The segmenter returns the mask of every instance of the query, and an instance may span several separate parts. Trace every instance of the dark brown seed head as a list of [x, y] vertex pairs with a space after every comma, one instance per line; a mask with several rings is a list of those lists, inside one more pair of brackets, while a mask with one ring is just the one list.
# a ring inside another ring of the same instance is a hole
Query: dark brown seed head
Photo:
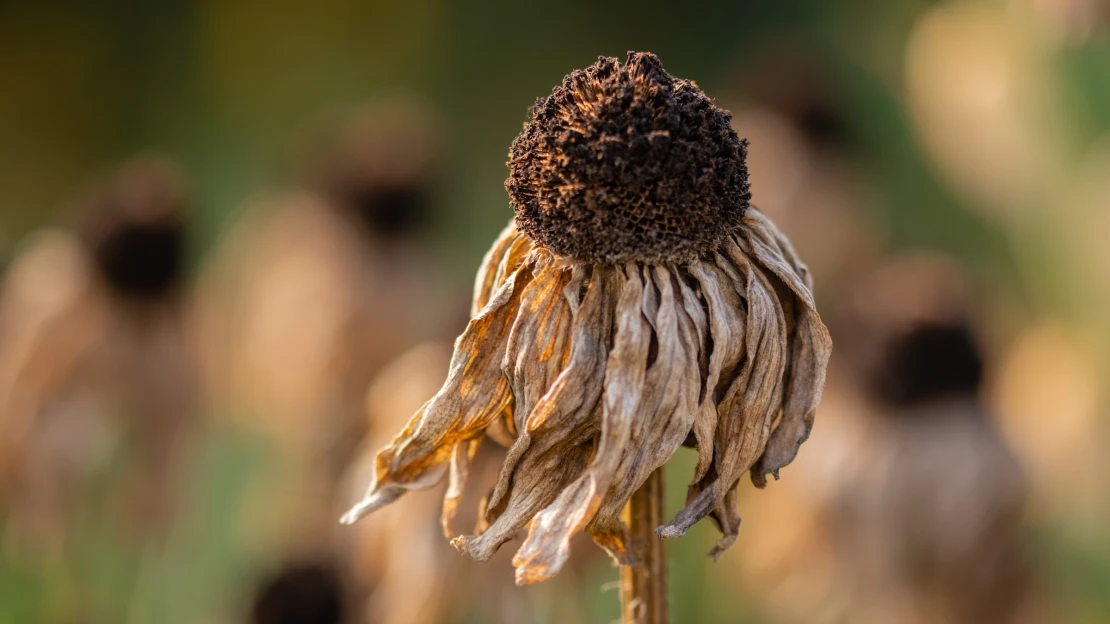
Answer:
[[939, 323], [931, 322], [919, 325], [889, 339], [884, 358], [873, 375], [872, 386], [877, 397], [890, 405], [907, 407], [955, 397], [973, 397], [978, 394], [983, 376], [982, 355], [970, 328], [966, 323], [957, 322]]
[[302, 563], [291, 563], [272, 578], [268, 579], [258, 589], [251, 612], [250, 619], [251, 624], [340, 624], [347, 621], [343, 596], [343, 588], [339, 576], [330, 564]]
[[365, 232], [383, 241], [400, 239], [418, 233], [428, 225], [433, 215], [434, 188], [442, 149], [441, 122], [437, 111], [422, 100], [405, 96], [389, 96], [362, 107], [331, 127], [325, 128], [302, 155], [301, 171], [305, 184], [325, 197], [330, 205], [352, 217], [366, 227]]
[[512, 144], [506, 186], [519, 228], [550, 251], [586, 262], [612, 263], [630, 261], [661, 263], [689, 260], [713, 249], [743, 218], [750, 199], [746, 165], [746, 141], [740, 140], [730, 124], [731, 115], [717, 106], [691, 81], [672, 78], [653, 54], [630, 52], [624, 65], [614, 58], [601, 57], [592, 67], [570, 73], [549, 97], [539, 100], [532, 110], [532, 117]]

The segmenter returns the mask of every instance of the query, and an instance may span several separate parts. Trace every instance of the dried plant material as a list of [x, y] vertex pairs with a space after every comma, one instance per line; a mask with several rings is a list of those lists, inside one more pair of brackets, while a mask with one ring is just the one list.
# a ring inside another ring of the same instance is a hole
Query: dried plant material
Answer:
[[[694, 82], [671, 78], [653, 54], [631, 53], [623, 65], [614, 58], [601, 57], [595, 65], [567, 76], [549, 97], [536, 104], [531, 122], [511, 145], [510, 176], [506, 185], [520, 228], [546, 249], [584, 261], [617, 263], [632, 259], [658, 262], [693, 258], [703, 249], [715, 247], [741, 219], [751, 198], [745, 161], [746, 145], [731, 127], [729, 114], [713, 105]], [[595, 236], [601, 228], [607, 235]]]
[[13, 263], [0, 288], [0, 502], [5, 511], [6, 531], [16, 540], [36, 545], [58, 543], [79, 513], [87, 482], [105, 472], [110, 462], [121, 462], [122, 476], [95, 501], [137, 537], [159, 532], [169, 519], [176, 492], [176, 480], [195, 419], [197, 370], [189, 335], [184, 282], [185, 196], [176, 168], [160, 160], [140, 159], [126, 165], [77, 201], [88, 217], [79, 237], [63, 231], [42, 232], [31, 239]]
[[762, 540], [738, 562], [776, 620], [788, 622], [998, 622], [1043, 621], [1021, 532], [1029, 490], [1019, 460], [994, 427], [992, 414], [978, 401], [985, 368], [972, 326], [962, 320], [967, 283], [948, 261], [906, 255], [861, 275], [841, 295], [848, 303], [837, 325], [868, 349], [845, 348], [824, 404], [822, 434], [793, 472], [803, 477], [769, 495], [753, 521], [778, 522], [782, 529], [770, 540]]
[[866, 448], [856, 449], [861, 461], [851, 466], [858, 472], [844, 475], [836, 497], [840, 547], [837, 559], [843, 574], [856, 580], [848, 620], [867, 621], [851, 614], [869, 614], [872, 621], [947, 622], [1020, 621], [1020, 611], [1029, 607], [1031, 572], [1024, 552], [1022, 519], [1029, 491], [1022, 468], [991, 422], [991, 417], [973, 396], [947, 397], [915, 405], [890, 408], [890, 421], [877, 429]]
[[[408, 497], [382, 513], [375, 523], [364, 523], [349, 535], [349, 545], [340, 552], [356, 588], [366, 594], [366, 611], [371, 621], [389, 624], [414, 624], [447, 620], [446, 594], [450, 570], [458, 563], [442, 556], [453, 554], [443, 547], [442, 533], [437, 525], [438, 501], [435, 497]], [[442, 379], [439, 373], [450, 360], [450, 345], [429, 344], [422, 345], [403, 354], [383, 368], [371, 385], [366, 400], [367, 434], [343, 485], [346, 500], [356, 497], [364, 479], [373, 475], [373, 453], [388, 442], [396, 427], [403, 426], [405, 418], [437, 390]]]
[[[345, 517], [350, 522], [396, 499], [407, 490], [428, 488], [445, 476], [451, 456], [480, 438], [496, 423], [517, 435], [487, 508], [489, 527], [479, 535], [456, 538], [457, 548], [483, 560], [532, 521], [531, 531], [516, 559], [520, 582], [541, 581], [558, 571], [566, 557], [570, 536], [587, 528], [621, 560], [630, 561], [619, 515], [626, 501], [653, 470], [664, 464], [692, 431], [698, 436], [699, 466], [688, 506], [661, 531], [665, 537], [678, 537], [696, 521], [712, 513], [726, 535], [719, 548], [732, 544], [740, 519], [724, 504], [745, 471], [758, 483], [789, 462], [810, 429], [830, 348], [829, 336], [812, 306], [803, 265], [795, 269], [756, 237], [776, 235], [772, 225], [751, 209], [739, 229], [712, 258], [685, 266], [593, 265], [569, 268], [510, 226], [494, 249], [505, 249], [504, 257], [488, 256], [483, 273], [508, 273], [501, 282], [491, 281], [489, 301], [460, 337], [445, 386], [378, 457], [376, 479], [368, 496]], [[793, 315], [788, 323], [775, 287], [788, 291]], [[514, 267], [502, 265], [522, 244], [530, 249]], [[770, 266], [791, 270], [785, 283]]]
[[[573, 599], [576, 582], [572, 563], [566, 573], [525, 600], [507, 576], [497, 573], [510, 562], [511, 552], [499, 553], [498, 565], [476, 569], [443, 539], [445, 531], [453, 536], [458, 527], [475, 527], [479, 514], [480, 487], [464, 491], [460, 486], [467, 481], [488, 487], [496, 481], [506, 450], [497, 444], [480, 444], [477, 438], [469, 446], [459, 445], [451, 458], [450, 478], [435, 491], [444, 493], [443, 522], [439, 521], [439, 500], [434, 496], [407, 496], [343, 534], [342, 556], [357, 594], [366, 598], [364, 611], [370, 621], [386, 624], [419, 624], [454, 620], [464, 613], [480, 621], [528, 621], [534, 613], [529, 601], [539, 598], [552, 601], [558, 596], [556, 621], [584, 621], [582, 607]], [[374, 470], [374, 455], [443, 382], [442, 371], [448, 367], [452, 351], [449, 343], [423, 343], [395, 359], [377, 375], [367, 394], [367, 434], [356, 460], [344, 481], [345, 501], [358, 500]], [[475, 595], [484, 596], [480, 604], [472, 600]]]
[[[427, 488], [453, 472], [452, 492], [462, 487], [463, 472], [450, 470], [451, 462], [488, 435], [513, 439], [499, 479], [485, 504], [485, 522], [475, 534], [455, 537], [454, 546], [481, 561], [527, 528], [527, 536], [514, 559], [517, 583], [535, 583], [554, 576], [566, 562], [571, 536], [585, 530], [620, 563], [637, 561], [620, 514], [632, 495], [693, 433], [699, 456], [686, 507], [657, 533], [676, 538], [701, 518], [712, 516], [724, 535], [712, 553], [716, 556], [734, 542], [740, 521], [734, 506], [738, 480], [747, 471], [756, 485], [791, 461], [811, 428], [831, 348], [829, 336], [814, 307], [808, 271], [776, 228], [747, 202], [742, 142], [713, 131], [680, 137], [700, 144], [674, 147], [694, 160], [689, 166], [729, 186], [722, 196], [705, 198], [704, 180], [679, 177], [657, 162], [669, 152], [644, 150], [639, 140], [624, 141], [604, 124], [635, 116], [632, 131], [650, 132], [650, 120], [729, 118], [690, 83], [675, 83], [651, 55], [632, 54], [623, 69], [612, 58], [568, 77], [552, 97], [538, 105], [524, 135], [537, 146], [584, 140], [605, 142], [608, 165], [574, 170], [575, 149], [551, 159], [540, 147], [515, 149], [509, 186], [517, 216], [484, 259], [475, 287], [475, 316], [457, 342], [445, 385], [377, 457], [374, 480], [365, 498], [343, 517], [348, 524], [413, 490]], [[574, 178], [581, 185], [633, 184], [633, 180], [615, 181], [609, 168], [623, 162], [638, 169], [642, 205], [634, 210], [638, 236], [629, 238], [613, 224], [627, 217], [602, 196], [576, 203], [539, 198], [518, 180]], [[699, 201], [735, 201], [719, 232], [676, 241], [699, 210], [722, 210]], [[557, 124], [556, 136], [542, 136], [553, 105], [571, 116], [580, 109], [600, 135], [578, 134]], [[580, 209], [596, 213], [597, 232], [569, 226], [564, 240], [549, 237]], [[700, 197], [687, 214], [683, 198]], [[533, 168], [546, 162], [547, 174]], [[549, 239], [562, 253], [545, 246]]]

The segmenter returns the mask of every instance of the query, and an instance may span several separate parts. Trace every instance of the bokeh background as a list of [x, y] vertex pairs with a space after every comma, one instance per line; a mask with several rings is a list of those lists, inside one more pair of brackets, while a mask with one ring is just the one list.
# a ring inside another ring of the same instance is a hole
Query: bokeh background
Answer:
[[[616, 570], [583, 540], [574, 565], [549, 585], [513, 589], [507, 556], [483, 565], [461, 559], [438, 533], [438, 497], [430, 492], [348, 530], [334, 521], [365, 485], [366, 455], [389, 438], [441, 381], [450, 341], [466, 323], [473, 274], [484, 251], [511, 216], [503, 186], [507, 150], [533, 103], [571, 70], [631, 50], [653, 51], [673, 75], [692, 79], [733, 115], [737, 132], [749, 139], [753, 200], [788, 233], [815, 276], [819, 306], [836, 343], [824, 404], [800, 458], [763, 492], [742, 485], [739, 543], [716, 565], [705, 558], [713, 528], [701, 525], [670, 548], [673, 614], [684, 622], [1108, 622], [1110, 613], [1110, 7], [1102, 0], [691, 2], [318, 1], [80, 2], [0, 2], [0, 617], [0, 622], [607, 622], [617, 618]], [[680, 508], [692, 451], [668, 467], [669, 509]]]

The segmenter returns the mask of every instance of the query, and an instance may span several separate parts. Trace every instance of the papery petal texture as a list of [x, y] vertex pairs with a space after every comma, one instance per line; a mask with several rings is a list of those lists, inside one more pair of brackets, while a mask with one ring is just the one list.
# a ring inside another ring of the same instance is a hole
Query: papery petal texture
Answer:
[[[350, 522], [412, 490], [425, 488], [451, 475], [444, 503], [444, 527], [457, 549], [481, 561], [489, 558], [502, 544], [525, 534], [514, 560], [518, 584], [540, 582], [557, 573], [569, 558], [571, 537], [585, 530], [622, 565], [638, 560], [619, 514], [634, 492], [682, 446], [692, 440], [699, 456], [684, 509], [658, 531], [663, 537], [678, 537], [701, 518], [711, 517], [723, 534], [711, 553], [715, 558], [734, 543], [741, 521], [736, 508], [738, 483], [746, 472], [758, 487], [792, 460], [811, 429], [832, 344], [815, 308], [810, 275], [784, 236], [759, 212], [751, 208], [733, 233], [716, 249], [695, 260], [661, 264], [576, 262], [538, 247], [510, 224], [485, 257], [475, 285], [474, 318], [458, 341], [446, 383], [377, 459], [375, 479], [365, 498], [344, 517]], [[485, 498], [482, 521], [472, 534], [456, 536], [449, 524], [466, 486], [468, 460], [486, 436], [510, 447], [499, 477]]]

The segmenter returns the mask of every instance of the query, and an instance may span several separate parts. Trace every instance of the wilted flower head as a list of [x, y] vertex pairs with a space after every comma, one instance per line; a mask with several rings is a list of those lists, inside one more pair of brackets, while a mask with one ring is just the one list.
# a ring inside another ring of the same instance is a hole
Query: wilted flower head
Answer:
[[568, 556], [570, 536], [583, 529], [623, 564], [636, 561], [619, 514], [631, 496], [689, 437], [700, 454], [685, 508], [657, 532], [675, 538], [709, 514], [724, 534], [712, 554], [716, 555], [734, 543], [740, 520], [734, 505], [739, 478], [748, 470], [757, 487], [791, 461], [810, 432], [832, 343], [815, 309], [808, 271], [783, 235], [749, 203], [744, 144], [730, 127], [730, 115], [713, 104], [693, 82], [671, 78], [652, 54], [630, 53], [626, 64], [605, 57], [586, 70], [573, 72], [532, 110], [532, 118], [512, 146], [507, 187], [516, 216], [487, 255], [477, 277], [472, 320], [457, 342], [446, 384], [377, 457], [375, 479], [364, 499], [343, 518], [349, 523], [414, 489], [428, 488], [450, 473], [443, 513], [448, 528], [465, 485], [468, 461], [485, 436], [512, 445], [475, 534], [454, 538], [456, 548], [483, 561], [527, 525], [529, 534], [514, 559], [518, 584], [537, 582], [556, 574]]
[[840, 454], [849, 459], [825, 470], [830, 487], [820, 513], [827, 521], [836, 574], [853, 577], [853, 584], [829, 603], [845, 610], [837, 621], [958, 622], [1041, 620], [1021, 611], [1029, 607], [1032, 576], [1021, 535], [1029, 491], [1022, 464], [996, 427], [996, 415], [980, 398], [985, 360], [969, 310], [968, 280], [952, 260], [936, 254], [911, 254], [890, 259], [873, 272], [857, 275], [838, 325], [855, 338], [844, 356], [857, 376], [863, 400], [856, 411], [866, 419], [856, 424], [866, 435], [842, 438]]
[[401, 238], [426, 226], [433, 208], [433, 195], [437, 170], [443, 147], [440, 117], [435, 108], [418, 98], [394, 94], [361, 107], [320, 138], [315, 146], [305, 154], [305, 185], [326, 199], [331, 206], [354, 218], [365, 228], [365, 232], [381, 240]]
[[[0, 499], [5, 500], [3, 519], [14, 543], [58, 544], [93, 513], [128, 524], [127, 538], [142, 540], [165, 530], [175, 502], [177, 481], [194, 423], [197, 369], [187, 330], [185, 234], [188, 205], [183, 176], [175, 165], [160, 158], [145, 157], [132, 160], [90, 186], [71, 203], [85, 220], [78, 233], [44, 230], [29, 238], [0, 285]], [[88, 491], [91, 478], [99, 487]]]

